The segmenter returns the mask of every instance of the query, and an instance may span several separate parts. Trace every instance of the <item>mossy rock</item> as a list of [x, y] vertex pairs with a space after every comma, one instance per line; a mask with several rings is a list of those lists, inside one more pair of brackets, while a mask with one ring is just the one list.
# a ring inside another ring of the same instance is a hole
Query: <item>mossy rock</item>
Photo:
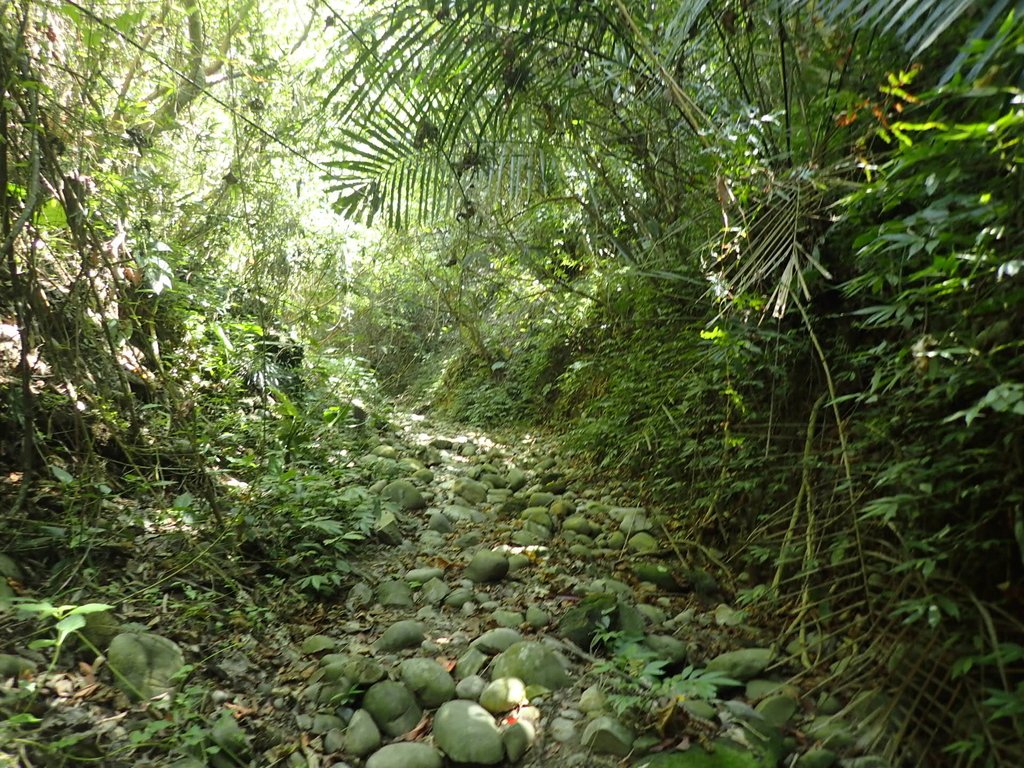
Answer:
[[637, 578], [641, 581], [653, 584], [667, 591], [674, 592], [679, 591], [680, 587], [675, 575], [671, 569], [662, 564], [641, 562], [634, 565], [633, 570]]
[[107, 654], [108, 664], [115, 675], [117, 685], [134, 701], [150, 698], [159, 695], [172, 693], [175, 687], [172, 681], [185, 664], [181, 649], [172, 641], [154, 633], [143, 632], [139, 633], [120, 633], [111, 642]]
[[597, 631], [605, 627], [604, 617], [608, 617], [607, 629], [630, 635], [641, 636], [643, 632], [643, 618], [633, 606], [622, 601], [616, 594], [609, 592], [601, 592], [588, 595], [563, 615], [558, 625], [558, 634], [583, 649], [588, 649]]
[[121, 624], [111, 610], [84, 614], [85, 624], [79, 631], [81, 637], [89, 647], [97, 649], [101, 652], [107, 649], [112, 641], [122, 630]]
[[495, 680], [501, 678], [516, 678], [522, 681], [528, 686], [540, 686], [549, 690], [555, 690], [565, 687], [570, 683], [570, 679], [557, 655], [542, 643], [533, 641], [524, 641], [514, 644], [494, 658], [492, 669], [492, 675]]
[[714, 752], [709, 752], [701, 747], [694, 747], [684, 752], [674, 751], [661, 753], [634, 761], [633, 768], [775, 768], [778, 758], [770, 757], [761, 757], [727, 740], [719, 740], [714, 743]]

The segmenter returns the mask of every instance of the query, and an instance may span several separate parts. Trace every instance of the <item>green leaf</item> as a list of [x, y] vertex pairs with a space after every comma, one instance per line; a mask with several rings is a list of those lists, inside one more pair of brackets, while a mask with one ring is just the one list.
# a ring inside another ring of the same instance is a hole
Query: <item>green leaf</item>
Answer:
[[107, 604], [95, 603], [89, 603], [73, 608], [69, 615], [82, 615], [112, 610], [113, 606]]
[[66, 485], [73, 483], [75, 479], [72, 475], [62, 468], [52, 464], [50, 467], [51, 472], [57, 480]]
[[6, 718], [5, 722], [10, 725], [25, 725], [39, 723], [43, 721], [41, 719], [29, 713], [18, 713]]
[[56, 626], [58, 633], [57, 644], [62, 646], [68, 635], [84, 627], [86, 623], [84, 616], [77, 613], [72, 613], [58, 622]]
[[13, 600], [18, 611], [49, 616], [53, 616], [57, 615], [58, 611], [52, 604], [46, 601], [41, 602], [28, 600], [24, 598], [16, 598]]
[[67, 226], [67, 218], [65, 210], [61, 203], [54, 198], [50, 198], [40, 206], [37, 211], [37, 224], [44, 229], [60, 229]]
[[137, 11], [122, 13], [110, 20], [110, 24], [122, 33], [128, 34], [134, 31], [138, 24], [142, 21], [145, 16], [145, 11], [141, 10]]

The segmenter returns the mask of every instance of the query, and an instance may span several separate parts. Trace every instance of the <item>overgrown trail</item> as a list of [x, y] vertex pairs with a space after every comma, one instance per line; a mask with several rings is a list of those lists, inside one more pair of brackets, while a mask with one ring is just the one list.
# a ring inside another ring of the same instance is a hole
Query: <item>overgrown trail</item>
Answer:
[[[87, 756], [103, 765], [265, 765], [408, 768], [463, 764], [500, 765], [774, 766], [778, 765], [825, 766], [858, 753], [857, 741], [872, 736], [881, 702], [867, 698], [846, 708], [826, 692], [787, 684], [789, 658], [804, 649], [773, 647], [772, 634], [739, 610], [726, 588], [727, 576], [689, 558], [671, 531], [671, 511], [632, 506], [629, 497], [579, 480], [556, 450], [532, 440], [499, 446], [482, 434], [437, 433], [421, 420], [411, 420], [360, 460], [367, 493], [381, 494], [379, 531], [354, 560], [351, 581], [334, 598], [290, 611], [283, 595], [265, 616], [291, 616], [288, 625], [242, 617], [213, 638], [198, 629], [204, 617], [119, 616], [140, 623], [99, 622], [90, 636], [106, 650], [107, 664], [85, 663], [89, 653], [62, 656], [56, 669], [43, 673], [46, 658], [19, 645], [3, 660], [5, 676], [20, 668], [26, 681], [41, 683], [37, 712], [42, 733], [69, 741], [41, 759], [21, 750], [24, 765], [58, 765]], [[123, 673], [122, 689], [151, 695], [174, 691], [175, 700], [133, 704], [117, 688], [109, 667]], [[195, 669], [184, 688], [175, 681], [183, 661]], [[844, 765], [886, 765], [877, 758], [864, 758]]]

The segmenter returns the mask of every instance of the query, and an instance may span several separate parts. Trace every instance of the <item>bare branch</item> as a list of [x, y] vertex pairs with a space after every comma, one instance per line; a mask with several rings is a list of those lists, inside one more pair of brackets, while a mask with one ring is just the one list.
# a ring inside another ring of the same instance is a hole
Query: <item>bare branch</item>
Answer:
[[207, 65], [204, 61], [206, 52], [206, 42], [200, 7], [197, 3], [190, 8], [187, 22], [189, 39], [189, 57], [187, 74], [182, 76], [175, 87], [158, 89], [145, 100], [151, 103], [164, 99], [141, 128], [151, 135], [170, 128], [177, 115], [197, 98], [213, 83], [231, 79], [232, 75], [225, 75], [215, 78], [222, 70], [233, 39], [237, 31], [248, 18], [256, 0], [248, 0], [240, 8], [219, 42], [216, 49], [217, 59]]

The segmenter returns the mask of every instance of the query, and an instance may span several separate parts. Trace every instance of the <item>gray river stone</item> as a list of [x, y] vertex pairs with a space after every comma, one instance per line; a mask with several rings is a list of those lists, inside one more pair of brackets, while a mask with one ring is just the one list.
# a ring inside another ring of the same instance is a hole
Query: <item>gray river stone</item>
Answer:
[[546, 627], [550, 622], [550, 615], [542, 609], [534, 605], [527, 606], [525, 617], [526, 621], [533, 629], [540, 629]]
[[533, 523], [527, 522], [522, 528], [513, 532], [510, 539], [512, 543], [521, 546], [537, 546], [547, 543], [551, 538], [551, 534], [549, 530]]
[[477, 648], [485, 653], [496, 654], [506, 650], [514, 644], [524, 640], [522, 634], [513, 628], [499, 627], [485, 632], [472, 642], [472, 647]]
[[489, 660], [489, 656], [475, 647], [471, 647], [459, 657], [456, 664], [455, 673], [457, 678], [462, 679], [471, 676], [476, 675], [483, 670]]
[[554, 520], [546, 507], [529, 507], [520, 513], [520, 519], [538, 524], [550, 530], [554, 530]]
[[482, 677], [478, 675], [470, 675], [459, 682], [456, 687], [456, 694], [458, 698], [474, 701], [478, 700], [481, 694], [487, 685], [487, 681]]
[[345, 602], [348, 607], [357, 609], [369, 606], [373, 601], [373, 590], [367, 583], [362, 581], [356, 583], [350, 590]]
[[465, 570], [465, 577], [476, 583], [493, 582], [503, 579], [507, 573], [509, 566], [507, 557], [502, 553], [489, 550], [480, 550], [474, 556]]
[[538, 642], [530, 641], [522, 641], [511, 646], [496, 657], [493, 663], [492, 674], [493, 678], [510, 677], [522, 679], [527, 685], [539, 685], [551, 690], [557, 690], [570, 684], [569, 676], [556, 654], [546, 646]]
[[486, 485], [480, 482], [466, 478], [458, 478], [454, 483], [453, 488], [453, 492], [470, 504], [478, 504], [482, 503], [486, 500], [488, 489]]
[[143, 632], [118, 634], [111, 642], [107, 654], [108, 665], [114, 671], [117, 684], [134, 702], [173, 692], [174, 686], [171, 679], [185, 666], [182, 650], [172, 641], [157, 634]]
[[429, 515], [428, 522], [428, 529], [441, 534], [446, 534], [452, 532], [453, 528], [452, 522], [445, 514], [435, 511]]
[[412, 590], [408, 583], [404, 581], [395, 580], [382, 582], [377, 589], [377, 599], [380, 605], [384, 607], [410, 607], [413, 605]]
[[389, 627], [376, 642], [375, 646], [378, 650], [387, 651], [392, 651], [419, 646], [425, 638], [425, 626], [420, 622], [413, 620], [403, 620], [397, 622]]
[[709, 671], [719, 672], [730, 678], [742, 682], [755, 677], [766, 669], [772, 658], [772, 651], [767, 648], [746, 648], [721, 654], [710, 660], [705, 668]]
[[523, 488], [527, 482], [527, 478], [524, 472], [518, 469], [514, 468], [507, 473], [506, 478], [507, 487], [514, 492]]
[[426, 582], [423, 586], [420, 592], [421, 598], [423, 602], [429, 605], [436, 605], [446, 598], [450, 594], [451, 589], [445, 582], [438, 578], [434, 578]]
[[460, 609], [465, 604], [475, 599], [475, 594], [470, 588], [460, 587], [451, 591], [444, 599], [444, 605], [456, 609]]
[[512, 628], [517, 627], [524, 623], [525, 619], [522, 613], [505, 609], [500, 609], [493, 612], [491, 616], [492, 620], [500, 627], [507, 628]]
[[500, 677], [493, 680], [481, 693], [479, 697], [479, 704], [493, 714], [508, 712], [526, 702], [527, 698], [524, 682], [517, 678]]
[[310, 655], [318, 653], [325, 650], [332, 650], [336, 648], [338, 644], [337, 639], [321, 634], [314, 634], [305, 638], [300, 648], [300, 653], [304, 655]]
[[648, 553], [657, 551], [658, 547], [658, 543], [656, 539], [647, 532], [639, 532], [630, 537], [627, 544], [629, 549], [636, 553]]
[[646, 514], [643, 510], [636, 510], [630, 509], [624, 513], [618, 529], [627, 536], [633, 534], [652, 530], [653, 526]]
[[89, 613], [84, 615], [85, 625], [79, 631], [80, 636], [95, 648], [105, 650], [113, 639], [121, 632], [121, 624], [111, 610], [106, 610]]
[[433, 729], [435, 743], [453, 762], [482, 765], [495, 765], [504, 761], [505, 751], [501, 733], [490, 714], [478, 704], [463, 700], [455, 700], [443, 704], [435, 715]]
[[474, 517], [474, 510], [468, 507], [456, 504], [445, 506], [443, 513], [453, 524], [466, 523], [472, 522]]
[[397, 737], [413, 729], [419, 722], [422, 712], [412, 693], [401, 684], [393, 681], [383, 681], [371, 686], [364, 697], [363, 706], [383, 733], [392, 737]]
[[362, 757], [378, 749], [382, 742], [380, 730], [369, 713], [364, 709], [359, 709], [353, 715], [345, 734], [344, 747], [346, 752], [358, 757]]
[[576, 513], [576, 507], [572, 502], [566, 499], [557, 499], [550, 505], [549, 510], [556, 519], [562, 519]]
[[406, 480], [395, 480], [384, 487], [380, 494], [385, 498], [398, 504], [401, 509], [408, 511], [426, 508], [426, 502], [417, 488], [410, 482]]
[[614, 718], [607, 716], [603, 716], [591, 721], [584, 730], [581, 740], [582, 744], [590, 748], [595, 752], [601, 754], [610, 754], [618, 756], [626, 756], [632, 749], [634, 734], [630, 729]]
[[639, 580], [653, 584], [667, 591], [674, 592], [679, 590], [679, 585], [672, 569], [662, 564], [648, 563], [638, 563], [633, 566], [634, 573]]
[[424, 584], [432, 579], [439, 578], [443, 578], [444, 573], [441, 568], [431, 567], [414, 568], [407, 571], [404, 578], [408, 582], [412, 582]]
[[536, 738], [536, 729], [532, 723], [524, 719], [520, 719], [503, 730], [502, 735], [508, 761], [514, 764], [520, 761], [533, 744]]
[[422, 705], [428, 708], [434, 708], [454, 698], [456, 685], [454, 679], [442, 666], [432, 659], [409, 659], [403, 661], [399, 668], [399, 676], [406, 687], [411, 690]]
[[344, 661], [343, 672], [344, 677], [359, 685], [370, 685], [379, 681], [385, 676], [385, 671], [381, 664], [373, 658], [358, 656]]
[[540, 507], [546, 509], [554, 502], [556, 498], [555, 494], [546, 492], [536, 492], [531, 494], [528, 501], [530, 507]]
[[507, 480], [503, 477], [493, 472], [484, 472], [480, 475], [479, 480], [493, 489], [505, 489], [507, 485]]
[[382, 444], [375, 447], [370, 453], [374, 456], [393, 460], [397, 459], [398, 453], [396, 449], [393, 446]]
[[561, 528], [563, 532], [567, 531], [584, 535], [591, 536], [599, 532], [600, 528], [592, 523], [587, 517], [581, 514], [574, 514], [566, 518], [563, 522]]
[[778, 728], [783, 728], [795, 715], [800, 705], [796, 698], [787, 693], [779, 693], [761, 700], [754, 709], [770, 724]]
[[665, 659], [674, 664], [685, 662], [688, 651], [686, 642], [669, 635], [648, 635], [645, 639], [645, 644], [655, 652], [660, 658]]
[[385, 746], [371, 756], [366, 763], [366, 768], [442, 768], [443, 760], [442, 755], [433, 747], [422, 742], [393, 743]]

